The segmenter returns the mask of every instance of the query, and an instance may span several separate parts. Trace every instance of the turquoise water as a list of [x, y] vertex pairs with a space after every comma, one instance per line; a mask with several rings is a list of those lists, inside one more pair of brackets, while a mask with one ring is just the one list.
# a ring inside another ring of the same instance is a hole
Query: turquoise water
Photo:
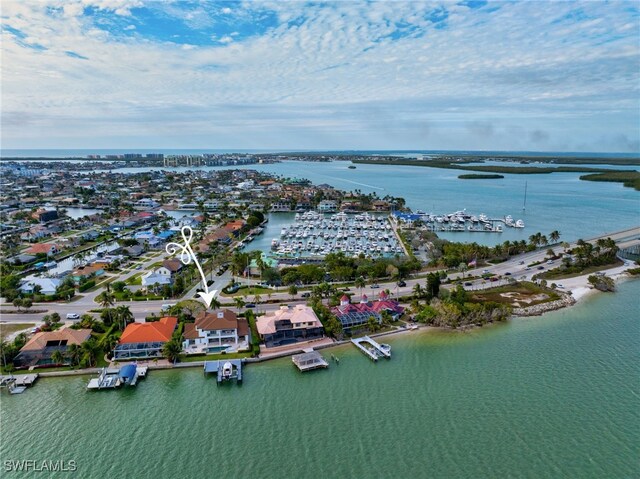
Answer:
[[[289, 358], [246, 367], [244, 385], [217, 386], [214, 379], [205, 379], [199, 369], [184, 371], [154, 371], [133, 390], [86, 392], [87, 377], [42, 380], [21, 396], [1, 395], [0, 459], [76, 460], [79, 478], [121, 477], [146, 479], [219, 477], [452, 478], [522, 477], [539, 478], [628, 478], [640, 475], [640, 333], [638, 303], [640, 280], [621, 284], [617, 294], [595, 294], [577, 306], [537, 318], [515, 320], [510, 323], [467, 332], [412, 332], [389, 338], [394, 358], [374, 364], [349, 345], [330, 350], [341, 358], [340, 365], [303, 375], [295, 370]], [[21, 477], [17, 472], [2, 477]]]

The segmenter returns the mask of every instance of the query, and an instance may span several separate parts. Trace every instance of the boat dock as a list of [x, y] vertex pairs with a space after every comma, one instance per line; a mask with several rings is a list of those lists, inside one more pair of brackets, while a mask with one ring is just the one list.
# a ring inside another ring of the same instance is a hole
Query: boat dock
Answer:
[[305, 349], [303, 353], [292, 356], [292, 362], [297, 366], [299, 370], [303, 372], [320, 368], [328, 368], [329, 364], [320, 353], [311, 349]]
[[367, 356], [374, 361], [377, 361], [380, 357], [391, 358], [391, 349], [389, 345], [376, 343], [376, 341], [367, 336], [360, 338], [352, 339], [351, 342]]
[[29, 374], [13, 376], [0, 376], [0, 388], [6, 388], [12, 394], [19, 394], [25, 391], [28, 387], [33, 385], [40, 375], [36, 373], [37, 374]]
[[216, 373], [218, 384], [235, 379], [238, 383], [242, 383], [242, 360], [236, 359], [229, 359], [231, 360], [219, 361], [204, 361], [204, 374]]
[[87, 385], [87, 389], [91, 390], [112, 389], [118, 388], [124, 385], [136, 386], [138, 379], [145, 378], [148, 370], [148, 366], [138, 366], [135, 364], [128, 364], [120, 368], [103, 368], [97, 378], [92, 378]]

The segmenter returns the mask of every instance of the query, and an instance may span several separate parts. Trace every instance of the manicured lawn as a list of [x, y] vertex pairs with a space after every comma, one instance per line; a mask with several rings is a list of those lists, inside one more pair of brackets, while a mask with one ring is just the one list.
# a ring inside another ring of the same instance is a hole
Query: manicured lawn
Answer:
[[0, 326], [0, 341], [2, 341], [8, 336], [16, 332], [33, 328], [36, 325], [33, 323], [23, 323], [19, 324], [13, 323], [2, 323]]
[[251, 352], [244, 352], [240, 353], [214, 354], [195, 356], [187, 356], [185, 355], [181, 357], [181, 362], [192, 362], [205, 361], [216, 360], [235, 359], [246, 358], [251, 356]]
[[141, 285], [141, 277], [143, 273], [138, 273], [133, 276], [129, 278], [125, 281], [127, 285]]

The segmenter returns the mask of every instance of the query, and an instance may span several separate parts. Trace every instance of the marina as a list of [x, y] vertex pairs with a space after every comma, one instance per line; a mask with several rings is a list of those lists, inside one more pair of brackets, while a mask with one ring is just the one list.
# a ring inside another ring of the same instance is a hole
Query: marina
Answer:
[[490, 218], [486, 215], [482, 213], [478, 215], [470, 214], [464, 209], [453, 213], [440, 215], [441, 214], [426, 213], [418, 209], [415, 213], [392, 212], [392, 215], [397, 221], [407, 223], [414, 223], [418, 221], [424, 224], [424, 228], [430, 231], [437, 232], [472, 232], [495, 233], [502, 233], [505, 228], [521, 229], [525, 228], [525, 222], [521, 219], [514, 219], [511, 215], [507, 215], [502, 218]]
[[370, 257], [383, 257], [404, 254], [403, 249], [387, 217], [367, 213], [351, 215], [343, 212], [329, 215], [318, 212], [308, 211], [304, 213], [296, 213], [294, 222], [280, 231], [280, 239], [276, 238], [272, 239], [271, 248], [274, 254], [279, 257], [298, 257], [321, 258], [330, 253], [342, 252], [349, 256], [356, 257], [363, 255]]
[[391, 347], [387, 344], [380, 344], [368, 336], [363, 336], [365, 337], [352, 339], [351, 342], [368, 357], [374, 361], [376, 361], [382, 357], [389, 359], [391, 358]]
[[320, 353], [311, 349], [305, 349], [303, 353], [292, 356], [292, 361], [297, 368], [302, 372], [303, 372], [320, 368], [328, 368], [329, 364]]
[[242, 360], [236, 359], [232, 359], [224, 361], [204, 361], [204, 374], [216, 374], [216, 379], [218, 384], [235, 380], [237, 383], [241, 383], [243, 378], [242, 373]]
[[97, 378], [92, 378], [87, 385], [87, 389], [91, 390], [112, 389], [118, 388], [122, 386], [136, 386], [138, 379], [145, 378], [148, 370], [148, 366], [138, 366], [137, 364], [131, 363], [118, 368], [103, 368]]

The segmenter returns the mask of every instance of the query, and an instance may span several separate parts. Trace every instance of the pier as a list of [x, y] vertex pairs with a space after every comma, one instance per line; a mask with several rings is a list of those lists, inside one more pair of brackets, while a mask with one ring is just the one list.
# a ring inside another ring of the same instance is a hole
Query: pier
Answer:
[[374, 361], [377, 361], [380, 357], [384, 357], [388, 359], [391, 357], [391, 349], [389, 345], [376, 343], [376, 341], [367, 336], [363, 336], [365, 337], [353, 339], [350, 341], [368, 357]]
[[299, 370], [303, 372], [320, 368], [328, 368], [329, 364], [320, 353], [311, 349], [305, 349], [303, 353], [292, 356], [292, 362], [297, 366]]
[[0, 376], [0, 388], [5, 388], [12, 394], [20, 394], [24, 392], [27, 388], [33, 385], [40, 375], [36, 373], [37, 374], [27, 374], [15, 376], [12, 375], [8, 376]]
[[242, 360], [236, 359], [229, 359], [231, 360], [219, 361], [204, 361], [204, 374], [215, 373], [216, 375], [217, 383], [220, 384], [227, 381], [236, 380], [236, 382], [241, 383], [242, 381]]

